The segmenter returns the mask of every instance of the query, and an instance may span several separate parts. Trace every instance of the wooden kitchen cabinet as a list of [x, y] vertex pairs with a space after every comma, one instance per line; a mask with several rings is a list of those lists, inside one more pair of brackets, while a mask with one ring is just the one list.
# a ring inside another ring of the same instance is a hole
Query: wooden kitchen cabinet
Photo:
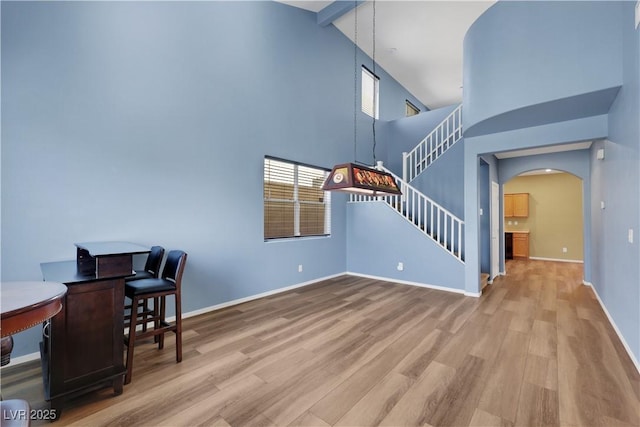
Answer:
[[504, 194], [504, 217], [528, 217], [529, 213], [529, 193], [514, 193], [512, 194]]
[[521, 232], [512, 232], [512, 244], [513, 258], [529, 258], [529, 234]]
[[504, 216], [507, 217], [513, 217], [513, 194], [505, 194], [504, 197]]

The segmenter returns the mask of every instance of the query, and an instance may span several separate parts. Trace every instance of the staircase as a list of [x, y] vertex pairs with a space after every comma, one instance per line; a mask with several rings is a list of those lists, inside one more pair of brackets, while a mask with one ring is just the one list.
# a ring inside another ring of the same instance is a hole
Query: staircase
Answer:
[[382, 201], [386, 203], [423, 233], [461, 262], [463, 262], [463, 230], [464, 222], [431, 199], [426, 196], [384, 167], [380, 168], [386, 172], [390, 173], [399, 184], [402, 195], [384, 196], [374, 196], [350, 194], [350, 202], [377, 202]]
[[411, 182], [431, 164], [452, 146], [462, 138], [462, 104], [455, 108], [441, 123], [408, 153], [403, 153], [403, 180], [407, 182]]
[[480, 274], [480, 278], [481, 290], [483, 290], [489, 283], [489, 281], [490, 275], [486, 273], [482, 273]]
[[399, 177], [380, 165], [381, 169], [391, 174], [399, 184], [402, 195], [398, 196], [371, 196], [351, 194], [350, 202], [361, 202], [382, 201], [386, 203], [428, 237], [461, 262], [464, 263], [463, 248], [464, 222], [408, 183], [415, 178], [452, 146], [462, 138], [462, 120], [461, 116], [462, 106], [460, 105], [453, 111], [409, 153], [403, 153], [403, 178]]

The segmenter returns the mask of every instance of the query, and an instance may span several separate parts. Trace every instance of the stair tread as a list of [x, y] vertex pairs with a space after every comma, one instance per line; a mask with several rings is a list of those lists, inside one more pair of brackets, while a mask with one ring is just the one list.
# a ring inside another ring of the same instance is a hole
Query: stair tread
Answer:
[[487, 273], [481, 273], [480, 276], [481, 289], [482, 289], [487, 286], [490, 275]]

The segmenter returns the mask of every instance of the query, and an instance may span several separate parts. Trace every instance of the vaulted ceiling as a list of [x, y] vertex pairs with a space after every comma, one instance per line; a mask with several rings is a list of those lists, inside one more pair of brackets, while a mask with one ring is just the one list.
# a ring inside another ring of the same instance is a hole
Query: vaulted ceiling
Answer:
[[[370, 56], [374, 56], [373, 46], [374, 12], [375, 8], [375, 59], [384, 69], [430, 109], [461, 103], [462, 99], [462, 84], [463, 44], [464, 36], [471, 25], [494, 1], [481, 0], [471, 1], [447, 1], [425, 0], [420, 1], [368, 0], [359, 4], [358, 8], [353, 8], [353, 2], [338, 2], [348, 6], [346, 11], [330, 21], [351, 40], [355, 41], [356, 28], [355, 23], [357, 18], [357, 45]], [[280, 1], [284, 3], [315, 12], [321, 13], [338, 1]]]

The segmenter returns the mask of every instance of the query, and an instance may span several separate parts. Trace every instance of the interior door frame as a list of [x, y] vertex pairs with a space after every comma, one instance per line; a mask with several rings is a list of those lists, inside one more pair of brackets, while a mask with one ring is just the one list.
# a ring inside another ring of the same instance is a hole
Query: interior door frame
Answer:
[[491, 268], [490, 275], [490, 279], [492, 282], [494, 278], [500, 275], [500, 186], [496, 181], [491, 181], [490, 202], [490, 216], [491, 214], [490, 223], [490, 246], [491, 260], [490, 264]]

